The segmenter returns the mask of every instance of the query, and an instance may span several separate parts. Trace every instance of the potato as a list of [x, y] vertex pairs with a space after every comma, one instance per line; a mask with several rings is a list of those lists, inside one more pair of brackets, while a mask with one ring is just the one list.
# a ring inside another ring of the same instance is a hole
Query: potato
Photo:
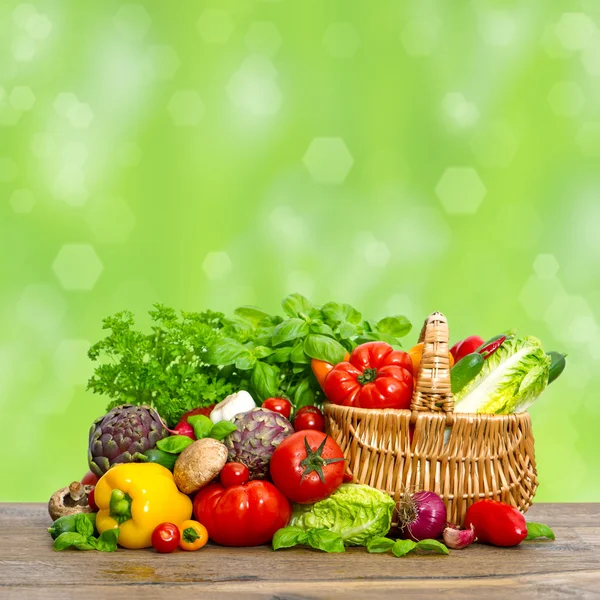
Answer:
[[174, 481], [181, 492], [188, 494], [194, 493], [214, 479], [226, 464], [228, 453], [226, 446], [217, 440], [210, 438], [204, 438], [194, 442], [185, 448], [176, 461], [174, 468]]

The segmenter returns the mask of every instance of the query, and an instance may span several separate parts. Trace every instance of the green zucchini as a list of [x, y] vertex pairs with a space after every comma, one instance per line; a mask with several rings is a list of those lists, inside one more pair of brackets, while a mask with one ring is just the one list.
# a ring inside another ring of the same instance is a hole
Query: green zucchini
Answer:
[[553, 351], [547, 353], [547, 355], [551, 357], [551, 366], [550, 364], [548, 383], [549, 384], [555, 380], [564, 370], [566, 366], [566, 355]]
[[455, 394], [459, 392], [481, 372], [485, 360], [483, 356], [477, 352], [472, 353], [467, 355], [452, 367], [450, 371], [452, 392]]
[[178, 456], [177, 454], [172, 454], [168, 453], [156, 448], [145, 451], [143, 454], [147, 460], [144, 462], [152, 462], [157, 463], [172, 471]]
[[[48, 530], [52, 538], [55, 539], [64, 532], [76, 532], [75, 521], [75, 514], [63, 516], [57, 519]], [[98, 534], [95, 525], [96, 513], [80, 513], [89, 519], [94, 528], [94, 535]]]

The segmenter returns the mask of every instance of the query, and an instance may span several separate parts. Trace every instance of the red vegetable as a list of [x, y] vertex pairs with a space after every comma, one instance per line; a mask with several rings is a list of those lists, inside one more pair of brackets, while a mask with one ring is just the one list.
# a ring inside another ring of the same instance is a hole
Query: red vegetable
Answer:
[[411, 494], [405, 493], [397, 504], [396, 508], [398, 515], [399, 526], [401, 529], [403, 538], [418, 541], [426, 539], [435, 539], [441, 536], [446, 525], [447, 510], [444, 503], [438, 494], [428, 491], [421, 491]]
[[413, 390], [412, 360], [406, 352], [394, 351], [390, 345], [384, 342], [368, 342], [355, 348], [350, 357], [349, 362], [343, 362], [336, 365], [327, 376], [324, 382], [324, 392], [328, 399], [335, 404], [366, 408], [384, 408], [409, 409]]
[[324, 415], [320, 409], [314, 406], [305, 406], [298, 410], [293, 424], [295, 431], [308, 430], [325, 431], [325, 426]]
[[95, 502], [95, 488], [94, 488], [89, 492], [88, 497], [88, 505], [92, 510], [94, 512], [98, 512], [99, 509]]
[[154, 530], [151, 537], [152, 545], [157, 552], [162, 553], [169, 553], [174, 551], [179, 545], [181, 536], [179, 528], [174, 523], [165, 522], [158, 525]]
[[292, 405], [290, 401], [284, 398], [268, 398], [262, 403], [262, 407], [279, 413], [283, 415], [287, 419], [289, 419], [291, 413]]
[[180, 435], [189, 437], [193, 440], [196, 440], [194, 429], [187, 421], [180, 421], [173, 430], [174, 435]]
[[443, 539], [446, 546], [452, 549], [461, 549], [470, 545], [475, 539], [475, 533], [472, 526], [466, 529], [460, 529], [452, 525], [448, 524], [443, 531]]
[[467, 509], [465, 519], [465, 527], [469, 528], [473, 525], [477, 541], [503, 547], [516, 546], [527, 537], [527, 526], [524, 516], [514, 507], [498, 501], [485, 499], [476, 502]]
[[507, 338], [508, 336], [503, 334], [495, 337], [488, 341], [484, 346], [479, 348], [477, 352], [483, 356], [484, 360], [488, 359], [492, 354], [494, 354]]
[[96, 485], [99, 479], [97, 475], [91, 471], [88, 471], [84, 476], [81, 481], [81, 484], [86, 485]]
[[286, 497], [294, 502], [302, 504], [311, 504], [327, 498], [342, 484], [345, 467], [345, 458], [341, 449], [334, 439], [319, 431], [306, 430], [294, 433], [281, 442], [274, 452], [270, 464], [270, 474], [275, 485]]
[[225, 546], [254, 546], [264, 544], [270, 541], [277, 530], [287, 525], [291, 518], [292, 511], [290, 503], [280, 491], [271, 483], [260, 480], [252, 480], [239, 485], [225, 487], [220, 483], [213, 483], [201, 489], [196, 495], [193, 505], [194, 516], [206, 527], [210, 539]]
[[185, 413], [180, 417], [179, 422], [183, 421], [187, 423], [189, 417], [193, 416], [198, 415], [210, 416], [210, 414], [216, 405], [215, 404], [205, 407], [199, 407], [189, 411]]
[[485, 343], [485, 340], [478, 336], [470, 336], [457, 343], [450, 349], [450, 353], [453, 355], [455, 363], [456, 363], [465, 356], [476, 351], [481, 346]]
[[224, 466], [219, 475], [221, 483], [225, 488], [231, 487], [237, 485], [241, 485], [249, 480], [249, 471], [247, 466], [238, 462], [230, 462]]

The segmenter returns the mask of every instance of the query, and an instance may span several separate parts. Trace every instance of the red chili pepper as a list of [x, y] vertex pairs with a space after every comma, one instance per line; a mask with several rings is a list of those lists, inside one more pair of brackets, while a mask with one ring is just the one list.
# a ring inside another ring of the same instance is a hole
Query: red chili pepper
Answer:
[[473, 525], [477, 541], [503, 547], [516, 546], [527, 537], [527, 526], [524, 516], [515, 508], [505, 503], [487, 499], [475, 502], [466, 510], [465, 528], [469, 529]]
[[486, 359], [490, 357], [493, 353], [497, 351], [500, 346], [504, 343], [508, 336], [504, 334], [494, 337], [479, 348], [476, 351], [480, 354]]

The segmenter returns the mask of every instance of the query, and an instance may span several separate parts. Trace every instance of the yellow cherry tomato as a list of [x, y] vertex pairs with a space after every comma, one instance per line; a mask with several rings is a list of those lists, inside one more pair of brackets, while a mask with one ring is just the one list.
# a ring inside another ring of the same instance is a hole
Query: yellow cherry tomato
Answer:
[[179, 545], [181, 549], [188, 551], [193, 551], [202, 548], [208, 542], [208, 533], [206, 528], [200, 522], [193, 520], [184, 520], [179, 526], [181, 537]]

